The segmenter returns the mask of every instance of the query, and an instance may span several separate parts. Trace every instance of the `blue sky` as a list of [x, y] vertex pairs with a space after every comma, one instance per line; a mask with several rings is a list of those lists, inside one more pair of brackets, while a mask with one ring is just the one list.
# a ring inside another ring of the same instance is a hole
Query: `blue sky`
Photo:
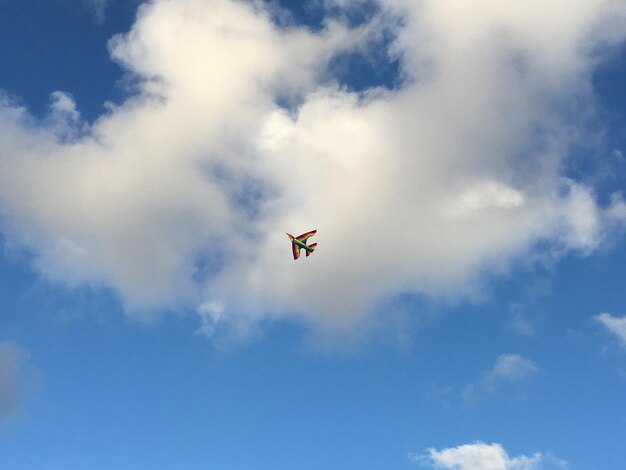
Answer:
[[[0, 1], [0, 468], [14, 469], [414, 469], [506, 470], [623, 468], [626, 371], [626, 260], [625, 143], [626, 5], [620, 0], [526, 2], [520, 6], [408, 0], [255, 3], [228, 0], [82, 1]], [[286, 232], [299, 233], [315, 228], [319, 247], [312, 256], [293, 262]]]

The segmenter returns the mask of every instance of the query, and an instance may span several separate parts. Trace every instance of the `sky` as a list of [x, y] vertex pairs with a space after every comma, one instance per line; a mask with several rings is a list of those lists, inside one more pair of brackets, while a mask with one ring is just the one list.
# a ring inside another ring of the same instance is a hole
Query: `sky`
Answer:
[[[626, 199], [626, 2], [622, 0], [530, 0], [523, 2], [432, 0], [150, 0], [0, 0], [0, 468], [19, 470], [228, 469], [453, 469], [457, 470], [624, 469], [626, 419]], [[316, 228], [316, 252], [294, 261], [286, 232], [297, 235]]]

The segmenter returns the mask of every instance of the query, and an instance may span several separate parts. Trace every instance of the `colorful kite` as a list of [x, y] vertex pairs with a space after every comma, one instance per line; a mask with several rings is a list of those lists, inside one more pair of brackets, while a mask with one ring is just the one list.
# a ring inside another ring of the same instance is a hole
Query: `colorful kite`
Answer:
[[305, 233], [297, 237], [295, 237], [288, 233], [287, 234], [292, 244], [292, 249], [294, 260], [298, 259], [300, 255], [300, 249], [305, 249], [307, 258], [314, 250], [318, 243], [314, 243], [310, 245], [306, 244], [308, 238], [316, 234], [316, 229]]

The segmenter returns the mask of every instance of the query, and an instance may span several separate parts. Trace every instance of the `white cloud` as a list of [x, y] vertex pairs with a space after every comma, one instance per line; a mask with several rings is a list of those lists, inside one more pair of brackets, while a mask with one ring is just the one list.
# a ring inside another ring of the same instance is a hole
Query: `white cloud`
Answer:
[[531, 361], [516, 354], [505, 354], [498, 357], [494, 366], [488, 375], [495, 380], [500, 379], [511, 381], [516, 381], [525, 378], [537, 370], [536, 366]]
[[[593, 188], [565, 178], [562, 167], [570, 146], [586, 137], [584, 107], [593, 107], [590, 78], [600, 53], [623, 40], [624, 30], [614, 23], [623, 13], [622, 4], [611, 0], [502, 2], [481, 1], [470, 9], [460, 1], [381, 1], [384, 14], [355, 31], [330, 20], [321, 32], [275, 26], [261, 3], [226, 0], [156, 0], [141, 7], [133, 30], [110, 41], [111, 56], [140, 80], [140, 93], [101, 117], [86, 131], [75, 118], [76, 132], [68, 139], [59, 128], [78, 112], [67, 94], [54, 94], [53, 121], [36, 126], [25, 110], [4, 99], [0, 107], [0, 210], [3, 233], [35, 254], [36, 268], [49, 279], [71, 285], [86, 283], [110, 287], [119, 293], [131, 313], [149, 315], [153, 309], [223, 305], [219, 320], [298, 316], [325, 330], [346, 328], [371, 315], [376, 304], [400, 291], [439, 298], [475, 295], [484, 276], [505, 272], [511, 264], [543, 247], [592, 252], [607, 231], [607, 215], [594, 199]], [[395, 90], [369, 90], [361, 94], [349, 93], [329, 79], [328, 62], [346, 48], [364, 51], [381, 27], [397, 28], [391, 53], [400, 57], [405, 81]], [[305, 231], [318, 228], [316, 255], [293, 263], [285, 232]], [[292, 103], [289, 111], [275, 105], [279, 101]], [[401, 15], [403, 22], [385, 21]]]
[[483, 374], [482, 379], [475, 384], [471, 384], [466, 387], [462, 393], [462, 397], [466, 402], [477, 398], [482, 394], [486, 393], [491, 394], [495, 393], [500, 387], [526, 379], [536, 373], [538, 369], [536, 365], [531, 361], [517, 354], [504, 354], [497, 357], [493, 367]]
[[626, 317], [619, 317], [613, 316], [608, 313], [603, 313], [593, 317], [599, 322], [611, 333], [618, 338], [621, 343], [626, 346]]
[[26, 352], [13, 342], [0, 341], [0, 422], [16, 417], [20, 413], [23, 395], [22, 370], [22, 363], [26, 356]]
[[547, 455], [536, 453], [531, 456], [522, 455], [517, 457], [510, 457], [502, 445], [497, 443], [489, 444], [478, 441], [474, 443], [446, 449], [439, 451], [433, 448], [429, 449], [426, 455], [413, 458], [417, 461], [429, 463], [433, 468], [459, 470], [542, 470], [562, 468], [566, 467], [564, 462]]

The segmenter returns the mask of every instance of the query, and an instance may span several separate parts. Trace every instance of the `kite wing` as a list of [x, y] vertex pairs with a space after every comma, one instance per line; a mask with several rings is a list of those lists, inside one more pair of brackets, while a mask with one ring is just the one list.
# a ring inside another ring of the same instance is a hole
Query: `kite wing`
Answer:
[[[294, 259], [295, 260], [297, 260], [299, 258], [300, 252], [300, 247], [298, 246], [294, 243], [292, 243], [292, 251]], [[308, 250], [307, 253], [308, 255]]]
[[306, 243], [306, 240], [310, 237], [316, 234], [316, 230], [311, 230], [313, 231], [307, 232], [305, 233], [295, 238], [298, 238], [296, 239], [304, 243]]
[[299, 258], [300, 252], [300, 247], [294, 243], [295, 236], [294, 238], [291, 234], [287, 233], [287, 235], [292, 243], [292, 251], [294, 259], [295, 260], [297, 260]]
[[310, 255], [317, 245], [317, 243], [314, 243], [308, 246], [312, 249], [310, 250], [312, 251], [306, 250], [306, 256], [308, 257]]

